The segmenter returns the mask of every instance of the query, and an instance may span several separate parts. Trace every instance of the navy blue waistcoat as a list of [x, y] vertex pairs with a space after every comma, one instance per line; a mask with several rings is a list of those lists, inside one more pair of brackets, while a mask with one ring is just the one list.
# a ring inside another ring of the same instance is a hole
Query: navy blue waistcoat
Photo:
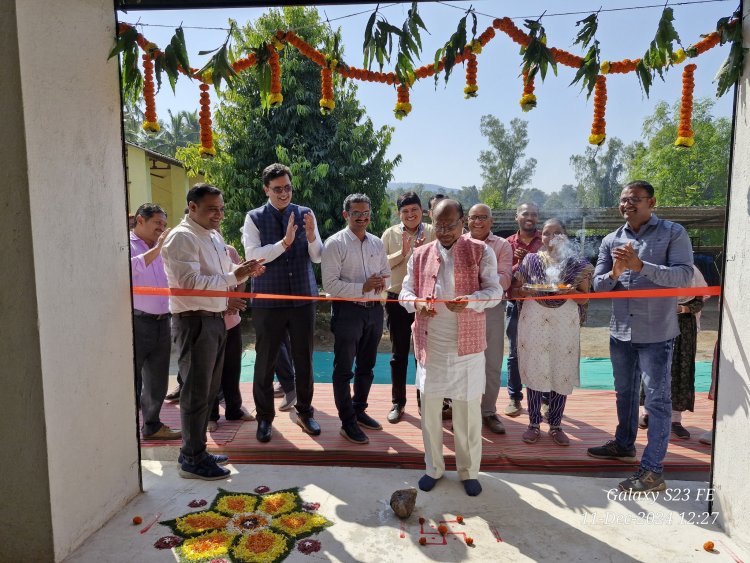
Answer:
[[[308, 244], [303, 217], [306, 212], [310, 212], [310, 208], [289, 204], [282, 213], [269, 203], [263, 206], [249, 211], [248, 214], [260, 233], [260, 246], [275, 244], [285, 236], [290, 214], [294, 213], [297, 230], [292, 246], [273, 261], [266, 264], [265, 274], [252, 279], [252, 292], [261, 293], [313, 296], [317, 298], [319, 294], [308, 250]], [[263, 308], [288, 307], [297, 307], [309, 304], [308, 300], [283, 300], [253, 299], [252, 306]]]

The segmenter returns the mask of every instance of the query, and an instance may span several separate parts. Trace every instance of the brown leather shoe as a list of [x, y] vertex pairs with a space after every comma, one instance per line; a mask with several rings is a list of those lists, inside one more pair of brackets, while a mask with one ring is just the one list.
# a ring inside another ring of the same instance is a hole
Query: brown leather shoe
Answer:
[[157, 432], [147, 436], [144, 435], [144, 439], [149, 440], [174, 440], [181, 439], [182, 435], [180, 429], [174, 430], [170, 429], [167, 425], [163, 425]]
[[559, 428], [550, 428], [549, 433], [550, 436], [555, 443], [560, 446], [570, 446], [570, 440], [569, 438], [562, 429], [558, 427]]
[[482, 417], [483, 423], [492, 433], [499, 434], [505, 434], [506, 430], [502, 422], [497, 414]]

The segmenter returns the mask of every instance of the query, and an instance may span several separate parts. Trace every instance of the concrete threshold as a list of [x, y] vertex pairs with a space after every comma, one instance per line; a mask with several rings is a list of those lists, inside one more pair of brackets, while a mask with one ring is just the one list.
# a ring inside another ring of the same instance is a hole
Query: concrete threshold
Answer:
[[[349, 562], [490, 561], [750, 561], [746, 546], [738, 546], [715, 525], [716, 515], [708, 513], [708, 486], [706, 482], [668, 480], [668, 490], [637, 499], [616, 491], [619, 479], [535, 474], [481, 473], [482, 495], [468, 498], [454, 471], [447, 473], [430, 493], [419, 492], [414, 512], [407, 520], [398, 519], [388, 505], [394, 490], [414, 486], [423, 472], [415, 470], [251, 465], [228, 465], [233, 474], [227, 480], [210, 482], [181, 479], [175, 462], [142, 461], [144, 491], [65, 561], [70, 562], [166, 562], [176, 560], [172, 551], [155, 549], [154, 542], [172, 531], [158, 523], [199, 509], [187, 507], [189, 502], [198, 498], [211, 502], [219, 488], [247, 493], [264, 484], [272, 490], [299, 487], [303, 501], [320, 503], [319, 512], [335, 524], [312, 538], [321, 541], [321, 551], [307, 555], [293, 549], [286, 562], [323, 561]], [[440, 521], [448, 521], [449, 532], [444, 545], [434, 530]], [[714, 541], [715, 551], [710, 553], [702, 549], [705, 541]], [[140, 516], [144, 523], [134, 527], [132, 517]], [[430, 545], [419, 545], [419, 537], [428, 537]], [[465, 536], [473, 538], [474, 547], [467, 546]], [[144, 533], [139, 532], [155, 519], [154, 525]], [[457, 514], [463, 516], [463, 525], [455, 522]], [[426, 519], [421, 527], [419, 517]]]

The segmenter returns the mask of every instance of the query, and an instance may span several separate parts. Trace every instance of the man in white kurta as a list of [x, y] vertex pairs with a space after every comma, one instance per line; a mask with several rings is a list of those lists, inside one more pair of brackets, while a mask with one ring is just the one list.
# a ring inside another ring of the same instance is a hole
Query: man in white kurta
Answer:
[[[422, 428], [425, 451], [426, 474], [419, 481], [419, 488], [428, 492], [444, 474], [445, 465], [442, 453], [442, 398], [453, 399], [453, 424], [457, 473], [468, 495], [475, 496], [481, 492], [478, 475], [481, 458], [481, 400], [485, 387], [485, 350], [486, 346], [484, 309], [498, 304], [502, 296], [494, 253], [482, 243], [461, 237], [463, 224], [463, 210], [458, 202], [446, 199], [437, 204], [433, 216], [437, 241], [424, 246], [410, 259], [399, 298], [407, 311], [417, 313], [414, 335], [415, 350], [418, 360], [416, 384], [422, 395]], [[467, 287], [475, 288], [471, 293], [461, 292]]]

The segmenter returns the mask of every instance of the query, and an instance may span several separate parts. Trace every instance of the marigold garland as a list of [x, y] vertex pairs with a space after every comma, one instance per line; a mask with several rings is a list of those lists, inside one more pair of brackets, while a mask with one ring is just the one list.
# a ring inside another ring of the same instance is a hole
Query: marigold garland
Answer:
[[[413, 110], [409, 98], [409, 89], [415, 81], [433, 76], [445, 69], [445, 58], [441, 59], [437, 65], [427, 64], [417, 68], [401, 83], [394, 72], [375, 72], [346, 65], [312, 47], [294, 32], [278, 30], [267, 46], [272, 79], [269, 106], [276, 107], [284, 101], [281, 91], [281, 72], [278, 54], [287, 44], [294, 46], [300, 53], [321, 67], [321, 89], [320, 110], [325, 116], [334, 109], [332, 85], [332, 72], [338, 72], [342, 77], [397, 86], [397, 102], [394, 109], [395, 116], [400, 120]], [[527, 47], [531, 37], [515, 25], [509, 17], [494, 19], [491, 25], [475, 39], [471, 40], [455, 58], [455, 65], [467, 61], [465, 98], [477, 96], [477, 55], [482, 53], [483, 48], [500, 30], [523, 48]], [[588, 142], [599, 145], [606, 139], [604, 115], [606, 103], [606, 84], [603, 76], [610, 74], [623, 74], [634, 72], [641, 59], [617, 61], [602, 61], [595, 89], [598, 94], [599, 105], [595, 94], [594, 122]], [[144, 131], [158, 132], [160, 127], [156, 118], [153, 81], [154, 59], [163, 55], [156, 45], [137, 33], [136, 42], [144, 53], [144, 98], [146, 107]], [[179, 71], [201, 80], [201, 154], [206, 157], [215, 155], [207, 90], [202, 87], [213, 82], [210, 71], [198, 76], [197, 69], [177, 67]], [[670, 62], [674, 65], [681, 64], [688, 57], [696, 57], [719, 44], [721, 39], [720, 31], [713, 31], [688, 48], [675, 50]], [[552, 46], [549, 51], [557, 63], [573, 68], [581, 68], [584, 58]], [[525, 112], [536, 106], [533, 81], [528, 83], [524, 76], [524, 93], [519, 103]], [[232, 62], [234, 72], [240, 72], [258, 63], [254, 53]], [[118, 23], [118, 35], [134, 28], [127, 23]]]
[[209, 85], [204, 82], [199, 87], [201, 92], [200, 97], [200, 101], [201, 109], [199, 113], [199, 119], [201, 146], [199, 150], [199, 154], [204, 157], [211, 157], [216, 155], [216, 151], [213, 144], [213, 136], [211, 114], [210, 104]]
[[160, 131], [160, 126], [157, 120], [155, 105], [154, 68], [153, 61], [150, 54], [142, 54], [144, 73], [144, 82], [143, 91], [145, 106], [145, 120], [141, 127], [147, 132], [156, 133]]
[[[468, 61], [466, 65], [466, 85], [464, 89], [465, 99], [476, 97], [478, 96], [477, 73], [477, 60], [476, 53], [473, 49], [468, 57]], [[472, 42], [480, 45], [478, 42]]]
[[268, 102], [270, 107], [273, 108], [278, 107], [283, 101], [283, 96], [281, 92], [281, 71], [279, 58], [277, 50], [272, 45], [268, 45], [269, 56], [270, 54], [268, 62], [271, 70], [271, 79], [270, 94]]
[[326, 115], [330, 114], [335, 107], [335, 103], [333, 97], [332, 74], [331, 68], [325, 67], [321, 69], [321, 98], [319, 102], [321, 114]]
[[400, 84], [397, 89], [397, 102], [394, 109], [395, 117], [400, 120], [407, 116], [412, 111], [412, 106], [409, 100], [409, 89], [405, 84]]
[[607, 96], [606, 89], [606, 77], [603, 75], [599, 75], [596, 80], [594, 92], [594, 117], [589, 138], [589, 143], [595, 145], [601, 145], [606, 138], [606, 125], [605, 116]]
[[688, 64], [683, 68], [682, 83], [682, 93], [680, 115], [680, 122], [678, 130], [678, 136], [675, 142], [675, 146], [688, 148], [693, 146], [695, 142], [691, 121], [692, 117], [694, 81], [694, 72], [697, 67], [695, 64]]
[[522, 98], [519, 101], [522, 111], [527, 112], [536, 107], [537, 103], [537, 99], [534, 93], [534, 79], [528, 80], [528, 72], [522, 73], [524, 86]]

